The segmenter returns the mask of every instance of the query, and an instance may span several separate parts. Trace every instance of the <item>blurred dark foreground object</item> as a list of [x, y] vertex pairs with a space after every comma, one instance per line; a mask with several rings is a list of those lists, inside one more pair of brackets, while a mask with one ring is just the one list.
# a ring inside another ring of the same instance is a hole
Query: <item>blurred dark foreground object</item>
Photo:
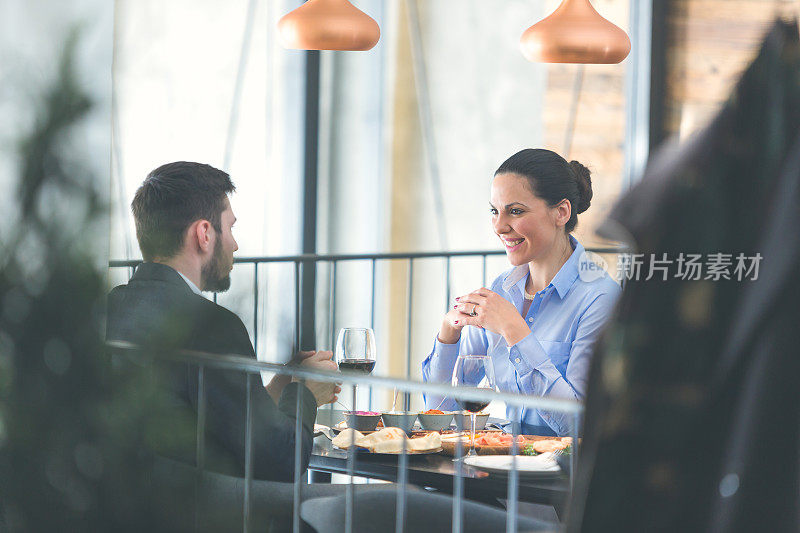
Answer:
[[[759, 55], [743, 75], [732, 96], [714, 121], [677, 151], [662, 150], [651, 163], [642, 182], [619, 202], [605, 227], [612, 238], [626, 232], [639, 253], [645, 254], [641, 278], [630, 280], [594, 359], [587, 400], [585, 441], [568, 528], [569, 532], [644, 531], [800, 531], [800, 351], [800, 241], [795, 234], [800, 226], [800, 50], [796, 23], [777, 22], [765, 39]], [[675, 260], [679, 255], [720, 253], [739, 254], [763, 256], [757, 280], [680, 280], [674, 262], [665, 282], [660, 274], [645, 282], [651, 265], [650, 254]]]

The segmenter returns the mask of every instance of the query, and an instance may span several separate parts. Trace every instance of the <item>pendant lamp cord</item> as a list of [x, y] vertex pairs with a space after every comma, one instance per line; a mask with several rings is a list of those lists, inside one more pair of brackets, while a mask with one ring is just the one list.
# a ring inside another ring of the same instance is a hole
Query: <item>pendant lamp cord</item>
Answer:
[[564, 157], [568, 162], [571, 158], [571, 150], [574, 137], [577, 115], [583, 83], [585, 68], [585, 64], [578, 64], [576, 70], [575, 78], [574, 80], [570, 108], [567, 122], [564, 143]]

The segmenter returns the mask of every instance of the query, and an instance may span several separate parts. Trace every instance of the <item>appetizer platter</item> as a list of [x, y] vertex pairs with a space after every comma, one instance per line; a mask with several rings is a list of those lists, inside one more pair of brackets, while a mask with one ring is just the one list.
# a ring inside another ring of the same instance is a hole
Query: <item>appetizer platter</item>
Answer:
[[[470, 431], [461, 431], [452, 423], [461, 412], [446, 412], [431, 410], [418, 413], [404, 413], [361, 411], [345, 412], [345, 420], [333, 426], [326, 434], [336, 448], [346, 450], [353, 446], [361, 453], [397, 455], [401, 453], [404, 439], [407, 454], [427, 454], [440, 452], [449, 456], [456, 456], [458, 440], [463, 447], [462, 454], [466, 454], [470, 447]], [[517, 435], [516, 440], [517, 454], [521, 456], [535, 456], [548, 453], [567, 454], [571, 451], [572, 438], [568, 437]], [[478, 455], [511, 455], [513, 448], [513, 436], [498, 429], [483, 429], [475, 432], [474, 448]], [[385, 426], [385, 420], [401, 423], [406, 427]]]
[[[569, 451], [572, 441], [571, 437], [556, 437], [525, 435], [517, 435], [517, 442], [518, 455], [536, 455], [560, 450], [564, 453]], [[482, 431], [475, 434], [475, 450], [478, 455], [507, 455], [512, 453], [512, 435], [496, 431]], [[455, 456], [458, 439], [462, 444], [464, 454], [469, 449], [470, 437], [468, 433], [456, 433], [442, 437], [442, 447], [445, 454]]]

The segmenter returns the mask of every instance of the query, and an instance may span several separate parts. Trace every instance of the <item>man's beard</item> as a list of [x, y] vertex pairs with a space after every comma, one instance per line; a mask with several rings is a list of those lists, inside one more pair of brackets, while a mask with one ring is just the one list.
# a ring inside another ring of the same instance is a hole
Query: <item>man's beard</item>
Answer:
[[202, 291], [219, 292], [223, 292], [228, 290], [231, 284], [230, 273], [231, 262], [226, 259], [221, 243], [221, 239], [216, 239], [214, 251], [212, 257], [201, 269]]

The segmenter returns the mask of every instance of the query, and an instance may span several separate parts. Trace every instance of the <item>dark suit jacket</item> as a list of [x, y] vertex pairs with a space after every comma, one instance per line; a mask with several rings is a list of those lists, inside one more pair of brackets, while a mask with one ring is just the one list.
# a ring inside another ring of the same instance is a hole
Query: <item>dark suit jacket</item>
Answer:
[[[233, 354], [256, 357], [244, 324], [234, 313], [195, 293], [174, 269], [162, 264], [144, 263], [138, 267], [128, 284], [116, 287], [111, 291], [108, 301], [107, 339], [126, 341], [145, 346], [194, 350], [222, 354]], [[311, 451], [313, 426], [317, 405], [312, 393], [305, 387], [295, 383], [286, 386], [277, 406], [261, 384], [260, 376], [252, 376], [253, 442], [254, 475], [257, 479], [292, 481], [294, 472], [296, 409], [299, 395], [302, 425], [302, 470], [307, 467]], [[244, 475], [247, 377], [243, 372], [205, 368], [206, 414], [206, 468], [226, 474], [240, 476]], [[166, 364], [167, 389], [177, 403], [189, 406], [196, 414], [198, 385], [197, 366], [183, 363]], [[169, 451], [154, 451], [191, 464], [195, 463], [194, 442], [172, 443]]]

